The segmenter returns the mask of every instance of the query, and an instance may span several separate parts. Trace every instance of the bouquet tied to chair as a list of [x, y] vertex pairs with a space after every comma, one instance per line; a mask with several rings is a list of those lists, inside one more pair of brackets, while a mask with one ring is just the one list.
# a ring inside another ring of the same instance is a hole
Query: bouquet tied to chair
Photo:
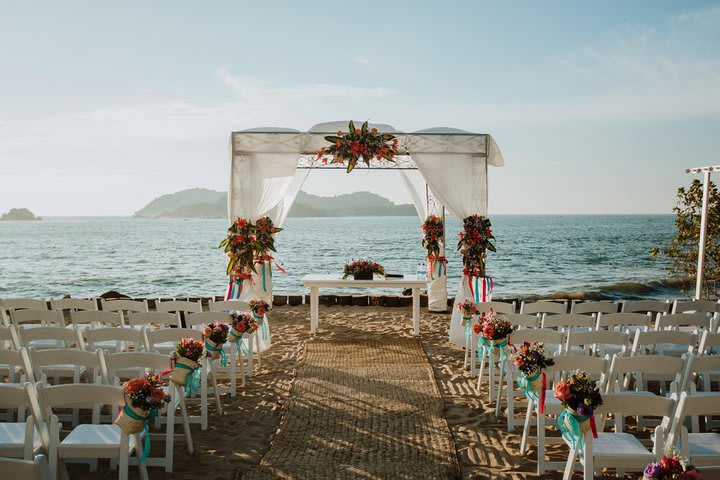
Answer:
[[518, 385], [528, 399], [534, 401], [538, 402], [539, 413], [543, 415], [544, 411], [546, 384], [545, 368], [554, 365], [554, 360], [547, 355], [542, 342], [524, 342], [513, 355], [513, 359], [515, 364], [521, 373], [517, 380]]
[[207, 352], [208, 356], [214, 360], [221, 359], [221, 366], [227, 366], [227, 357], [226, 353], [223, 349], [223, 345], [228, 339], [230, 327], [227, 324], [218, 322], [208, 324], [203, 330], [204, 347]]
[[178, 342], [172, 362], [172, 370], [171, 380], [177, 385], [185, 387], [186, 393], [195, 393], [199, 388], [200, 360], [206, 353], [204, 346], [204, 342], [195, 340], [188, 338], [183, 338]]
[[554, 394], [557, 399], [561, 401], [565, 409], [558, 417], [558, 428], [571, 446], [582, 448], [582, 435], [592, 429], [593, 438], [597, 438], [597, 431], [594, 419], [594, 410], [603, 404], [602, 397], [595, 381], [588, 377], [585, 372], [579, 372], [570, 376], [567, 381], [560, 381], [555, 385]]
[[129, 435], [141, 432], [151, 418], [158, 416], [160, 409], [170, 402], [170, 396], [161, 388], [163, 381], [159, 375], [146, 374], [145, 376], [131, 379], [124, 383], [123, 392], [125, 399], [125, 404], [114, 423]]
[[249, 352], [242, 341], [242, 337], [246, 334], [250, 335], [254, 333], [259, 329], [259, 325], [250, 313], [243, 312], [231, 312], [232, 319], [228, 336], [229, 341], [234, 343], [238, 352], [244, 352], [249, 355]]

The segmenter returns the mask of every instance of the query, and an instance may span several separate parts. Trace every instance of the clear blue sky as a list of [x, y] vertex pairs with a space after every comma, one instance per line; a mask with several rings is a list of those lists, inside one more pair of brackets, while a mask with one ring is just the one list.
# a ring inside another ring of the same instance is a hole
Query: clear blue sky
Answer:
[[[228, 132], [258, 126], [286, 126], [303, 130], [319, 122], [352, 118], [390, 124], [405, 132], [435, 126], [449, 126], [493, 134], [505, 157], [506, 167], [490, 170], [490, 213], [671, 213], [677, 187], [690, 182], [683, 168], [720, 163], [720, 2], [655, 1], [605, 2], [430, 2], [410, 1], [366, 2], [169, 2], [6, 2], [0, 15], [0, 209], [24, 206], [41, 215], [128, 215], [161, 194], [197, 186], [225, 190], [228, 182]], [[328, 195], [368, 189], [402, 202], [408, 198], [394, 175], [360, 172], [351, 174], [313, 173], [304, 188], [312, 193]]]

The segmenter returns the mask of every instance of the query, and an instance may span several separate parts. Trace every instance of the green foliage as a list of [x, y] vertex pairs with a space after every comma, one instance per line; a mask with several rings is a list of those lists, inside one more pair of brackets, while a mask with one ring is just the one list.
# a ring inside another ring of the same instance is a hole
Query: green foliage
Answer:
[[[672, 260], [672, 273], [687, 276], [695, 276], [697, 267], [703, 195], [703, 183], [699, 180], [695, 179], [687, 190], [683, 187], [679, 188], [677, 194], [678, 201], [677, 206], [673, 208], [676, 218], [677, 233], [665, 250], [655, 247], [650, 250], [651, 255], [656, 258], [661, 254]], [[710, 182], [709, 193], [704, 281], [720, 279], [720, 195], [714, 183]]]

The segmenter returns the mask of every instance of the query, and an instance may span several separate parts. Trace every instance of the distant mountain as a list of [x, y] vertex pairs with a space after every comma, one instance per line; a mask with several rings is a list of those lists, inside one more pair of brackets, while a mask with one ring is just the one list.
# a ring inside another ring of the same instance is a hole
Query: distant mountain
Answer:
[[40, 220], [40, 217], [36, 217], [31, 211], [25, 208], [12, 208], [10, 211], [4, 214], [0, 217], [0, 221], [21, 221], [36, 220]]
[[[398, 205], [379, 195], [368, 192], [358, 192], [332, 197], [323, 197], [310, 194], [300, 191], [289, 214], [292, 217], [372, 216], [412, 216], [416, 214], [413, 206], [408, 204]], [[197, 188], [160, 196], [135, 213], [135, 217], [152, 218], [225, 218], [227, 210], [227, 193]]]

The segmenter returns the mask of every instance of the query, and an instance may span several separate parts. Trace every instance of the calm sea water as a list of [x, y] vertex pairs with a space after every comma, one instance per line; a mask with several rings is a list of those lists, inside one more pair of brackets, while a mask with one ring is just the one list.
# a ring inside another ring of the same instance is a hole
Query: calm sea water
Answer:
[[[226, 282], [224, 275], [225, 257], [216, 246], [224, 236], [227, 225], [225, 220], [200, 220], [109, 218], [53, 218], [37, 222], [0, 222], [0, 297], [56, 298], [66, 294], [91, 297], [113, 289], [132, 296], [191, 296], [223, 294]], [[496, 280], [495, 294], [501, 296], [547, 295], [558, 292], [588, 292], [618, 298], [663, 298], [681, 295], [667, 280], [667, 262], [652, 260], [647, 251], [653, 246], [665, 246], [674, 233], [673, 216], [496, 216], [492, 218], [498, 252], [489, 256], [488, 271]], [[354, 258], [369, 258], [383, 264], [389, 272], [414, 273], [423, 257], [419, 220], [414, 217], [356, 218], [290, 218], [277, 238], [277, 260], [288, 271], [287, 275], [275, 273], [274, 280], [276, 293], [306, 293], [300, 280], [305, 273], [340, 273], [345, 262]], [[448, 218], [449, 291], [454, 292], [458, 284], [461, 259], [455, 250], [459, 221]]]

